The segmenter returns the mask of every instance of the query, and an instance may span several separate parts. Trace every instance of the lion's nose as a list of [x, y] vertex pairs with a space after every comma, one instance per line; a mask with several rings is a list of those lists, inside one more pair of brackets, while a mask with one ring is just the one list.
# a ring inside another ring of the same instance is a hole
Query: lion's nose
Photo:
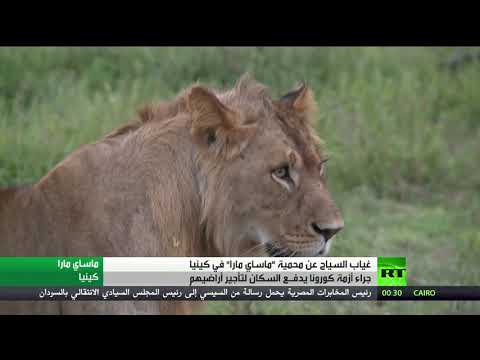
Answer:
[[329, 226], [321, 226], [318, 224], [314, 222], [311, 223], [311, 229], [312, 227], [314, 233], [320, 235], [324, 237], [325, 241], [327, 241], [331, 238], [343, 228], [343, 224], [337, 224]]

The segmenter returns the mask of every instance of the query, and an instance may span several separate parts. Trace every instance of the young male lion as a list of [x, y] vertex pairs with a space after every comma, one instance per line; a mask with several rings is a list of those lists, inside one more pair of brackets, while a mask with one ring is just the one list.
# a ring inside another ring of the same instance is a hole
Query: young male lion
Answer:
[[[219, 91], [196, 84], [183, 91], [173, 100], [142, 108], [135, 120], [109, 134], [98, 142], [80, 147], [36, 183], [29, 186], [0, 190], [0, 256], [267, 256], [311, 256], [324, 255], [328, 252], [332, 238], [343, 226], [343, 220], [326, 187], [324, 179], [325, 159], [319, 149], [319, 141], [310, 123], [315, 107], [312, 91], [303, 85], [276, 101], [268, 95], [265, 87], [247, 75], [242, 77], [233, 88], [227, 91]], [[153, 302], [11, 303], [0, 306], [0, 312], [115, 313], [184, 313], [192, 309], [184, 303], [170, 302]]]

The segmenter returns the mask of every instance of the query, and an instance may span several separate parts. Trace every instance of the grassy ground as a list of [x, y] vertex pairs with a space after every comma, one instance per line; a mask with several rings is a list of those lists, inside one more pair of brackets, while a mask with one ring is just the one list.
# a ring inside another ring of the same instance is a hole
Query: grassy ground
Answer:
[[[182, 88], [197, 80], [214, 85], [232, 84], [242, 72], [249, 70], [261, 81], [269, 85], [276, 96], [287, 91], [299, 80], [305, 79], [315, 91], [320, 110], [317, 120], [317, 128], [331, 155], [328, 171], [329, 183], [345, 217], [346, 228], [336, 239], [331, 256], [407, 256], [410, 283], [421, 285], [480, 284], [480, 120], [480, 63], [470, 62], [450, 69], [442, 65], [459, 51], [446, 48], [99, 48], [0, 48], [0, 186], [35, 181], [80, 144], [92, 141], [129, 118], [140, 104], [173, 96]], [[207, 313], [253, 313], [278, 314], [317, 313], [321, 314], [380, 313], [480, 313], [480, 303], [466, 302], [353, 303], [349, 302], [319, 302], [233, 303], [226, 302], [209, 305]], [[462, 49], [468, 54], [479, 49]]]

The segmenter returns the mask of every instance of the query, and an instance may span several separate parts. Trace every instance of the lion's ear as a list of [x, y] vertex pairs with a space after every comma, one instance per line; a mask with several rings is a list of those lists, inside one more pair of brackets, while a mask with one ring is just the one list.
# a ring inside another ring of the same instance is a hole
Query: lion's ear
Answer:
[[198, 85], [190, 89], [187, 96], [187, 107], [192, 117], [192, 125], [191, 132], [195, 142], [202, 146], [211, 147], [215, 148], [217, 153], [221, 153], [230, 158], [244, 147], [249, 136], [254, 130], [255, 126], [249, 126], [241, 125], [238, 113], [224, 105], [211, 91], [202, 86]]
[[295, 111], [303, 114], [307, 114], [315, 112], [317, 108], [313, 92], [306, 84], [305, 82], [302, 82], [299, 87], [293, 90], [282, 96], [279, 102]]

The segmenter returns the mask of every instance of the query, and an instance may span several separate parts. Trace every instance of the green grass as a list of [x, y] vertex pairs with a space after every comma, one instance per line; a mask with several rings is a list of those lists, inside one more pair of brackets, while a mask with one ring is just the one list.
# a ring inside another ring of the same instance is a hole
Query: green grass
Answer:
[[[171, 97], [196, 80], [216, 86], [230, 85], [247, 69], [269, 86], [274, 97], [286, 92], [298, 81], [304, 78], [315, 91], [320, 110], [316, 120], [316, 126], [331, 155], [328, 171], [329, 184], [344, 214], [346, 227], [336, 239], [331, 256], [407, 256], [410, 283], [422, 285], [480, 284], [480, 170], [480, 63], [467, 64], [454, 72], [439, 66], [455, 52], [450, 48], [367, 48], [21, 48], [0, 48], [0, 186], [35, 181], [80, 144], [93, 141], [133, 115], [136, 108], [145, 103]], [[210, 305], [206, 313], [335, 313], [480, 313], [480, 306], [472, 302], [361, 303], [343, 302], [315, 302], [235, 303], [223, 302]]]

